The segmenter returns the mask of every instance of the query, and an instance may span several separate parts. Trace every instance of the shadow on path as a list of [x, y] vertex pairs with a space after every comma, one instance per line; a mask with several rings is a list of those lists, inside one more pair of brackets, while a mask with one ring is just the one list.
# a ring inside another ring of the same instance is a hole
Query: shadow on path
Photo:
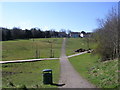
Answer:
[[59, 84], [53, 83], [50, 85], [57, 86], [64, 86], [66, 84]]

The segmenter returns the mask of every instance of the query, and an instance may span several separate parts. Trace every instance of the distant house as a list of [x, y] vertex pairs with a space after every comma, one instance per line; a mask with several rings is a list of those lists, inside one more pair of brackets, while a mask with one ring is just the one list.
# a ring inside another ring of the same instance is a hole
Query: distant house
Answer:
[[69, 37], [76, 38], [80, 37], [80, 32], [70, 32]]
[[84, 37], [91, 37], [92, 33], [88, 32], [84, 34]]
[[58, 32], [58, 37], [67, 37], [67, 34], [64, 32]]
[[87, 37], [91, 37], [92, 33], [90, 32], [88, 32], [82, 31], [80, 35], [81, 37], [82, 38]]
[[84, 34], [82, 33], [80, 33], [80, 37], [83, 38], [84, 36]]

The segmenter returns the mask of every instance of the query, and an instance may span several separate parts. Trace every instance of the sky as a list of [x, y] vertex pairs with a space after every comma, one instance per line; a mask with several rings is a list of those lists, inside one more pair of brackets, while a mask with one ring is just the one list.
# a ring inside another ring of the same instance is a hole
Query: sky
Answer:
[[108, 11], [110, 11], [112, 7], [117, 7], [118, 3], [116, 2], [1, 2], [0, 5], [0, 10], [1, 10], [0, 14], [2, 18], [0, 18], [2, 22], [0, 22], [0, 27], [5, 27], [9, 28], [18, 27], [22, 29], [30, 29], [36, 27], [37, 27], [44, 31], [47, 30], [54, 29], [57, 31], [64, 29], [68, 30], [68, 29], [72, 31], [77, 32], [83, 31], [90, 32], [97, 28], [98, 26], [97, 20], [98, 18], [101, 19], [105, 18], [108, 13]]

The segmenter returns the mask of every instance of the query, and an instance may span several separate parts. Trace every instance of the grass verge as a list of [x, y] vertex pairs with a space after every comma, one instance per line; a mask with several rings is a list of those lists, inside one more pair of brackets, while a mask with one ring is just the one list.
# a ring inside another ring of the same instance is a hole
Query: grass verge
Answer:
[[78, 56], [70, 58], [70, 61], [74, 67], [80, 74], [82, 76], [95, 85], [100, 88], [114, 88], [118, 86], [119, 85], [118, 82], [118, 60], [114, 60], [105, 62], [100, 62], [98, 61], [99, 57], [91, 54], [90, 53], [86, 53], [88, 54], [85, 54]]
[[42, 77], [42, 70], [45, 69], [52, 69], [53, 71], [53, 81], [54, 83], [58, 83], [59, 77], [59, 71], [60, 69], [59, 60], [49, 60], [47, 61], [42, 61], [32, 62], [20, 63], [16, 63], [2, 64], [2, 84], [3, 86], [1, 87], [6, 88], [19, 88], [23, 87], [32, 88], [55, 88], [58, 86], [44, 85], [43, 86]]

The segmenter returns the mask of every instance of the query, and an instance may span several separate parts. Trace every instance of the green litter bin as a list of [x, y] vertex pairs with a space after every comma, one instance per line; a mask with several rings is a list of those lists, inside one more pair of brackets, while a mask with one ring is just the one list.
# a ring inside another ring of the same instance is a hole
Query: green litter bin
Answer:
[[50, 69], [44, 69], [43, 72], [43, 84], [52, 84], [53, 83], [52, 80], [52, 70]]

